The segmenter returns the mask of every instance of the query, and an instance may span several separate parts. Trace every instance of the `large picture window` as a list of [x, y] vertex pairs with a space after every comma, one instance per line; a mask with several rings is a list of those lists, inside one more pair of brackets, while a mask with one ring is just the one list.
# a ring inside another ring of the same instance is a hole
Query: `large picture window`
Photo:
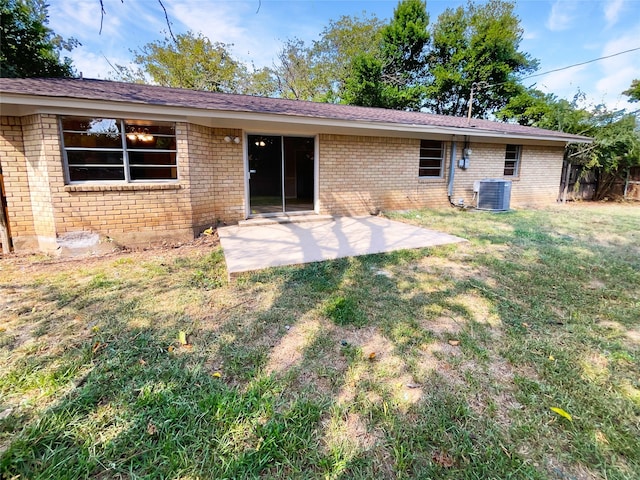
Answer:
[[518, 176], [519, 172], [519, 168], [521, 153], [521, 147], [518, 145], [507, 145], [505, 153], [504, 176]]
[[177, 179], [176, 147], [175, 124], [164, 122], [68, 116], [60, 119], [68, 182], [103, 181], [123, 181], [127, 182], [146, 181], [164, 181]]
[[419, 177], [437, 178], [442, 177], [444, 158], [444, 149], [443, 142], [431, 140], [421, 140], [419, 163]]

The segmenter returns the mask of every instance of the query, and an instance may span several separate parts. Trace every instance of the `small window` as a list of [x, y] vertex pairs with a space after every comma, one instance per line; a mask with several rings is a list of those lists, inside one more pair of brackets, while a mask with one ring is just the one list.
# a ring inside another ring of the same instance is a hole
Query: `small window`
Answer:
[[442, 177], [444, 158], [444, 149], [443, 142], [430, 140], [421, 140], [419, 163], [419, 177], [437, 178]]
[[102, 181], [157, 181], [177, 179], [177, 162], [175, 128], [174, 123], [131, 120], [79, 117], [63, 117], [60, 119], [67, 177], [69, 182]]
[[507, 145], [505, 153], [504, 176], [519, 176], [519, 166], [521, 155], [521, 146], [517, 145]]

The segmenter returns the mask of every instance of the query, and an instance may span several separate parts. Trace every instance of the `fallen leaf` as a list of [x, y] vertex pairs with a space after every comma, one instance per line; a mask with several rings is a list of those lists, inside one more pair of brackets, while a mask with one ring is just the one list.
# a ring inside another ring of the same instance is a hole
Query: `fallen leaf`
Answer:
[[214, 230], [213, 227], [209, 227], [202, 232], [203, 234], [208, 236], [213, 235]]
[[549, 355], [548, 359], [551, 361], [555, 361], [555, 359], [553, 355]]
[[507, 457], [511, 458], [512, 456], [511, 454], [504, 445], [500, 442], [499, 443], [499, 444], [501, 448]]
[[143, 359], [139, 359], [139, 364], [144, 366], [144, 364], [145, 366], [147, 362]]
[[93, 346], [92, 351], [93, 354], [96, 354], [99, 350], [103, 349], [106, 345], [98, 341], [96, 341]]
[[217, 371], [212, 374], [212, 376], [215, 378], [221, 378], [221, 376], [222, 376], [220, 372]]
[[371, 352], [368, 356], [368, 359], [371, 361], [375, 360], [376, 356], [376, 353], [375, 352]]
[[158, 432], [158, 430], [156, 426], [150, 421], [149, 422], [147, 426], [147, 433], [152, 436], [157, 434]]
[[557, 414], [569, 420], [570, 421], [572, 421], [572, 417], [571, 414], [570, 414], [561, 408], [557, 407], [550, 407], [551, 410]]
[[179, 342], [183, 345], [187, 345], [186, 332], [184, 331], [180, 331], [178, 337]]
[[523, 327], [528, 328], [529, 328], [530, 325], [528, 323], [524, 322], [522, 324]]
[[442, 452], [438, 451], [433, 453], [432, 458], [435, 463], [442, 467], [446, 468], [450, 468], [454, 465], [454, 461], [452, 457], [448, 454], [446, 452]]
[[172, 345], [170, 345], [167, 349], [170, 353], [174, 351], [175, 347]]
[[459, 346], [460, 342], [459, 340], [450, 339], [448, 342], [451, 346]]

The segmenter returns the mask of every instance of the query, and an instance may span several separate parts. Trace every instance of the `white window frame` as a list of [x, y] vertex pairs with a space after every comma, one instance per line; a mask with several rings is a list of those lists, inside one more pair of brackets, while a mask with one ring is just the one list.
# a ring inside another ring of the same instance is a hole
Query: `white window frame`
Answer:
[[[522, 146], [513, 144], [507, 144], [505, 148], [505, 154], [503, 174], [506, 177], [518, 177], [520, 172], [520, 167], [522, 152]], [[515, 154], [515, 158], [509, 158], [510, 154]], [[506, 173], [508, 169], [514, 172], [510, 174]], [[508, 162], [513, 164], [513, 166], [507, 166]]]
[[[421, 139], [420, 142], [418, 178], [423, 179], [442, 179], [444, 175], [444, 166], [445, 152], [446, 150], [444, 141], [425, 139]], [[440, 157], [422, 156], [422, 152], [423, 148], [432, 148], [430, 147], [423, 147], [423, 142], [436, 142], [440, 144]], [[437, 167], [422, 167], [421, 164], [422, 160], [438, 160], [440, 163], [438, 168], [437, 166], [438, 175], [423, 175], [422, 172], [424, 170], [431, 171], [435, 171]]]
[[[176, 149], [133, 149], [127, 147], [127, 134], [125, 126], [127, 122], [135, 122], [139, 121], [148, 122], [152, 124], [154, 120], [127, 119], [121, 118], [84, 116], [80, 115], [63, 115], [58, 117], [58, 123], [60, 135], [60, 143], [62, 150], [65, 175], [67, 184], [90, 184], [155, 183], [175, 183], [179, 181], [177, 141], [176, 126], [174, 122], [156, 121], [160, 123], [172, 124], [174, 129], [174, 135], [160, 134], [153, 134], [157, 137], [176, 137]], [[112, 120], [120, 124], [121, 148], [107, 148], [67, 147], [64, 142], [64, 133], [87, 133], [70, 130], [64, 130], [62, 120], [66, 117], [71, 117]], [[71, 180], [70, 167], [68, 159], [68, 153], [73, 151], [98, 152], [122, 152], [122, 164], [105, 164], [85, 165], [91, 167], [103, 167], [124, 168], [124, 179], [112, 180], [97, 179], [93, 180]], [[139, 164], [131, 163], [129, 159], [129, 151], [147, 153], [175, 153], [175, 164]], [[140, 179], [131, 179], [131, 167], [176, 168], [176, 178]]]

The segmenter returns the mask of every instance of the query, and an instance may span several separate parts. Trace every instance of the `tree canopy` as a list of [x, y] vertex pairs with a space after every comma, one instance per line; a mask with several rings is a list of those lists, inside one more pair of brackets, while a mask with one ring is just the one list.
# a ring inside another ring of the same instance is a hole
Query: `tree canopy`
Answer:
[[381, 29], [378, 44], [374, 50], [357, 54], [351, 59], [349, 73], [342, 86], [341, 101], [349, 104], [399, 109], [420, 110], [424, 101], [424, 87], [423, 82], [426, 73], [427, 57], [427, 48], [430, 37], [428, 30], [429, 18], [424, 0], [401, 0], [395, 10], [391, 22]]
[[472, 88], [474, 89], [474, 103], [471, 116], [484, 118], [504, 107], [509, 98], [523, 90], [518, 81], [518, 76], [535, 71], [538, 62], [518, 49], [523, 33], [518, 17], [514, 13], [514, 2], [499, 0], [491, 0], [486, 3], [477, 5], [470, 2], [466, 8], [448, 9], [439, 16], [433, 28], [433, 42], [428, 64], [431, 77], [427, 81], [427, 101], [424, 107], [433, 113], [461, 116], [466, 114]]
[[638, 79], [634, 79], [631, 84], [630, 88], [624, 91], [623, 94], [630, 97], [630, 102], [639, 102], [640, 100], [640, 80]]
[[138, 68], [132, 68], [116, 65], [116, 73], [120, 80], [145, 82], [147, 74], [154, 83], [164, 86], [229, 93], [249, 93], [267, 95], [273, 94], [271, 81], [265, 81], [265, 72], [258, 71], [250, 72], [245, 65], [234, 59], [229, 49], [232, 45], [212, 41], [201, 34], [187, 32], [174, 37], [147, 43], [138, 50], [133, 51], [133, 62]]
[[623, 110], [612, 111], [601, 105], [588, 109], [579, 107], [577, 102], [585, 96], [579, 92], [571, 102], [533, 89], [529, 89], [512, 98], [507, 105], [497, 116], [505, 120], [517, 120], [520, 124], [588, 136], [594, 139], [593, 144], [579, 145], [574, 143], [568, 147], [565, 154], [567, 161], [583, 166], [583, 170], [594, 172], [598, 179], [596, 198], [600, 199], [610, 194], [615, 180], [632, 168], [640, 165], [640, 125], [636, 116]]
[[519, 19], [514, 13], [513, 1], [494, 0], [478, 5], [471, 2], [465, 7], [445, 10], [438, 18], [435, 24], [430, 26], [425, 2], [418, 0], [400, 0], [390, 23], [383, 28], [377, 50], [353, 59], [349, 80], [345, 81], [342, 101], [353, 104], [412, 110], [427, 110], [435, 113], [461, 116], [466, 114], [470, 97], [473, 89], [474, 103], [472, 113], [474, 117], [487, 117], [505, 106], [507, 99], [523, 91], [517, 77], [537, 69], [537, 61], [518, 49], [523, 34]]
[[278, 62], [271, 70], [277, 84], [278, 95], [285, 98], [326, 102], [340, 102], [345, 84], [349, 76], [353, 60], [360, 55], [376, 55], [378, 42], [383, 24], [377, 17], [364, 15], [362, 17], [352, 16], [342, 16], [337, 21], [331, 20], [328, 25], [322, 32], [319, 39], [308, 45], [298, 39], [287, 40], [278, 55]]
[[48, 19], [47, 5], [44, 0], [0, 0], [0, 76], [24, 78], [31, 77], [71, 77], [75, 73], [70, 58], [60, 58], [62, 49], [71, 50], [79, 43], [74, 39], [64, 40], [47, 27]]

